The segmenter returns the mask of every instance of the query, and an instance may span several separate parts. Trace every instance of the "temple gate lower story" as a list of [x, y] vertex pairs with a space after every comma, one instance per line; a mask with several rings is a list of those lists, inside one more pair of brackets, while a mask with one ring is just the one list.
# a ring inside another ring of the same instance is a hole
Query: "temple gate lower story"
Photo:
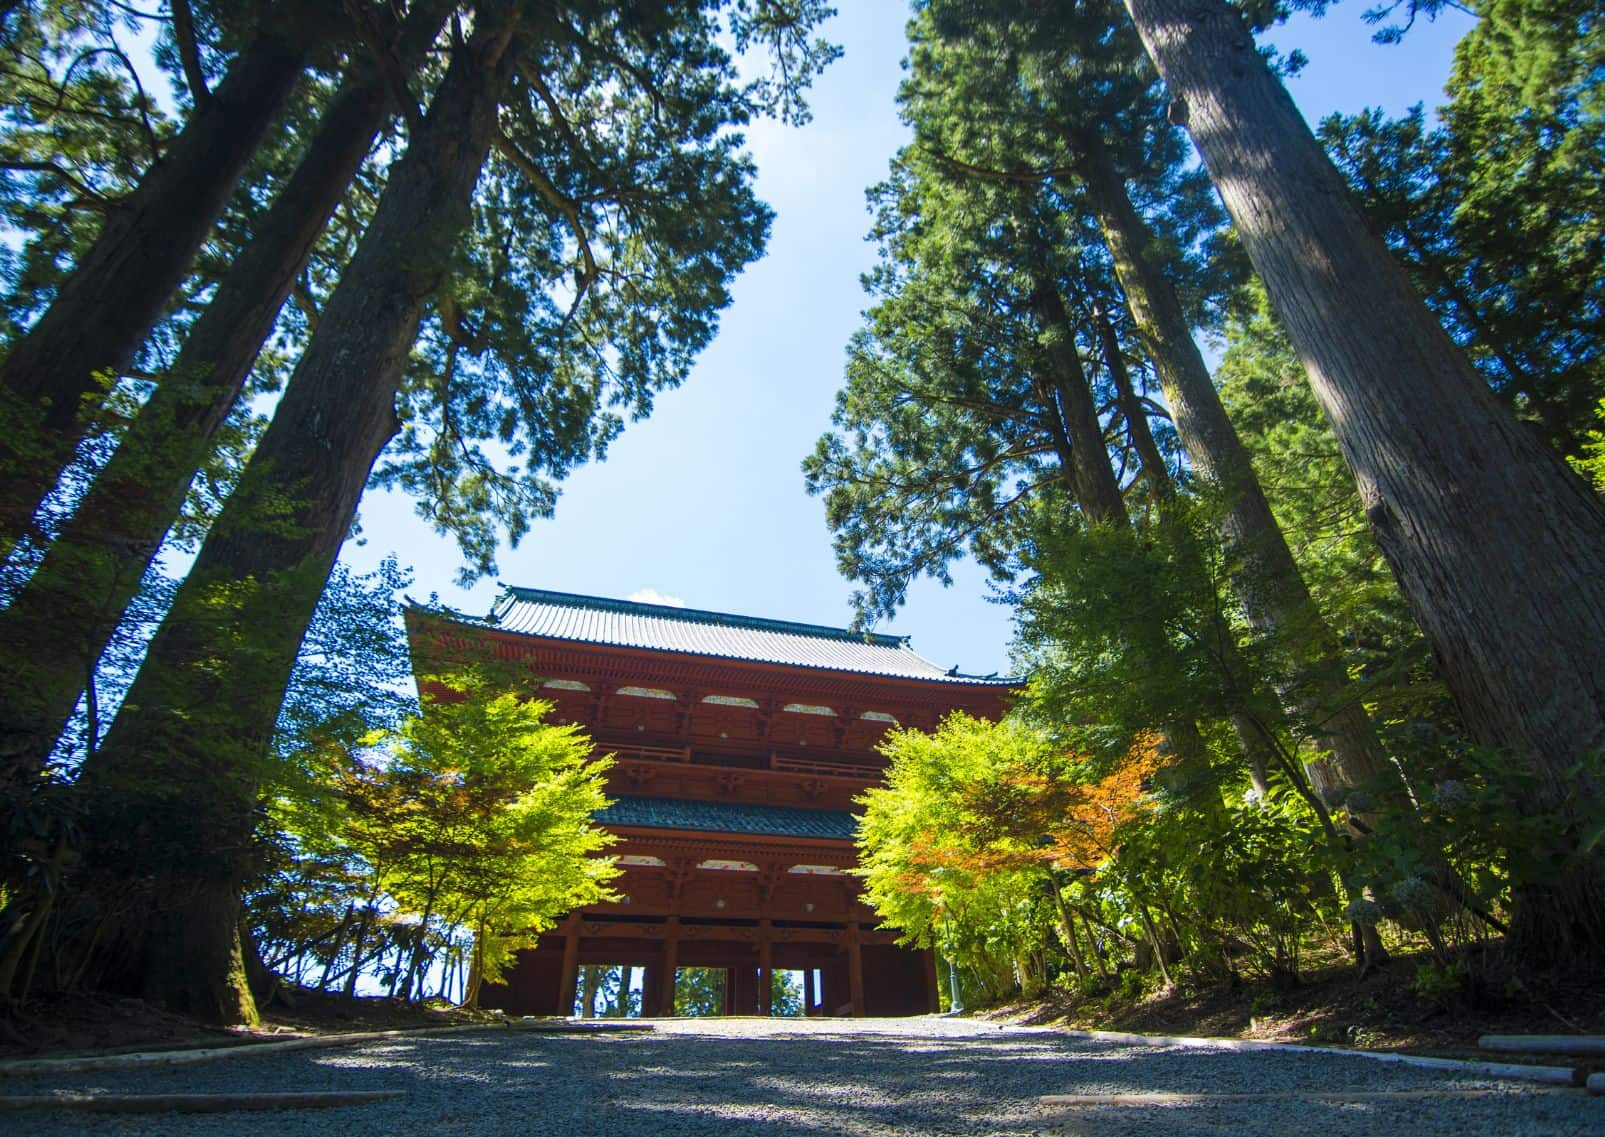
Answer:
[[643, 1015], [672, 1015], [678, 968], [723, 969], [725, 1014], [769, 1014], [772, 972], [802, 971], [805, 1013], [829, 1015], [910, 1015], [937, 1010], [937, 979], [933, 954], [899, 946], [862, 901], [856, 865], [854, 797], [878, 782], [887, 762], [874, 748], [895, 724], [931, 730], [952, 709], [996, 719], [1011, 693], [1012, 681], [961, 675], [917, 656], [902, 637], [530, 589], [509, 588], [483, 621], [414, 607], [406, 618], [418, 674], [457, 664], [496, 660], [527, 676], [531, 694], [555, 704], [552, 721], [578, 723], [616, 762], [607, 779], [611, 804], [596, 820], [619, 839], [609, 850], [623, 870], [612, 886], [619, 900], [570, 913], [496, 984], [484, 987], [480, 1004], [516, 1015], [569, 1015], [582, 965], [643, 968]]

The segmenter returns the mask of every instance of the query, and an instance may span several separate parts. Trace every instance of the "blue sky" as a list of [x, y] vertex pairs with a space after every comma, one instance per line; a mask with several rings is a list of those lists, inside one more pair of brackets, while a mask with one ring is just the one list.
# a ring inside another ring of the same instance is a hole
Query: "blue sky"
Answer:
[[[777, 212], [768, 254], [738, 281], [718, 336], [681, 389], [663, 394], [651, 419], [630, 425], [603, 463], [580, 469], [566, 482], [553, 520], [537, 524], [519, 547], [500, 556], [500, 579], [506, 583], [618, 597], [668, 597], [699, 608], [836, 625], [849, 623], [851, 585], [837, 576], [820, 500], [806, 496], [798, 464], [827, 426], [848, 340], [865, 302], [857, 278], [872, 262], [864, 188], [883, 177], [888, 159], [907, 137], [893, 104], [903, 56], [904, 5], [894, 0], [838, 0], [842, 11], [826, 31], [846, 52], [818, 83], [812, 97], [815, 121], [801, 129], [761, 123], [748, 137], [760, 170], [759, 191]], [[1265, 38], [1282, 50], [1302, 49], [1311, 63], [1289, 86], [1308, 119], [1379, 105], [1396, 115], [1415, 102], [1439, 103], [1454, 42], [1471, 21], [1457, 12], [1414, 29], [1399, 47], [1372, 44], [1360, 4], [1341, 4], [1320, 21], [1301, 16]], [[895, 622], [878, 630], [911, 635], [914, 649], [941, 664], [974, 673], [1006, 672], [1011, 616], [988, 599], [984, 573], [961, 565], [950, 588], [922, 581]], [[414, 517], [409, 500], [374, 492], [362, 502], [362, 543], [349, 542], [342, 559], [364, 569], [392, 551], [416, 573], [415, 598], [438, 592], [443, 602], [470, 613], [487, 611], [497, 586], [488, 580], [465, 592], [454, 584], [460, 562], [454, 544]]]

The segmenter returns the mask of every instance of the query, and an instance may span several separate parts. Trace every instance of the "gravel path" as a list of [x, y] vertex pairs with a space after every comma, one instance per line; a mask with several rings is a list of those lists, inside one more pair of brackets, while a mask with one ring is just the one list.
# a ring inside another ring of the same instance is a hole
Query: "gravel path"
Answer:
[[[347, 1048], [245, 1058], [165, 1071], [106, 1071], [56, 1079], [9, 1079], [0, 1084], [4, 1095], [54, 1092], [167, 1093], [403, 1090], [403, 1099], [360, 1107], [278, 1113], [124, 1117], [36, 1113], [0, 1118], [0, 1130], [31, 1137], [77, 1134], [182, 1137], [258, 1132], [280, 1137], [412, 1137], [416, 1135], [614, 1137], [758, 1137], [1065, 1134], [1069, 1137], [1319, 1134], [1323, 1137], [1467, 1135], [1597, 1137], [1605, 1133], [1605, 1098], [1331, 1055], [1134, 1048], [1068, 1038], [1051, 1031], [931, 1018], [890, 1020], [683, 1020], [661, 1023], [657, 1032], [582, 1036], [499, 1031], [392, 1040]], [[1045, 1107], [1040, 1094], [1184, 1094], [1141, 1106]], [[1344, 1102], [1297, 1095], [1352, 1088], [1418, 1091], [1497, 1089], [1490, 1095], [1417, 1094]], [[1184, 1096], [1268, 1092], [1288, 1095], [1269, 1100], [1198, 1100]]]

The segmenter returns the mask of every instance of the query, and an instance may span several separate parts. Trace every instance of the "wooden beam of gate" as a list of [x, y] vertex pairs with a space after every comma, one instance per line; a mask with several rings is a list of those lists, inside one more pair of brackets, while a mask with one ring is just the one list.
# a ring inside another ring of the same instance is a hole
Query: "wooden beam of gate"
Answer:
[[[587, 919], [577, 925], [580, 938], [660, 940], [668, 936], [666, 923], [643, 923], [597, 919]], [[706, 941], [759, 943], [761, 930], [755, 926], [708, 925], [681, 922], [677, 936], [683, 942]], [[850, 934], [846, 928], [772, 927], [769, 934], [773, 943], [845, 943]], [[860, 944], [896, 944], [898, 934], [865, 928], [858, 933]]]

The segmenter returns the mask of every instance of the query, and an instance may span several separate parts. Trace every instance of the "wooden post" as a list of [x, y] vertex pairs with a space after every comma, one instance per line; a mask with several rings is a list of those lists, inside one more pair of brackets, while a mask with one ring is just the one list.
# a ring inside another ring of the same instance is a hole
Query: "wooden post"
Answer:
[[939, 983], [936, 958], [934, 948], [928, 948], [923, 951], [925, 969], [928, 1013], [935, 1014], [940, 1013]]
[[654, 1016], [662, 1001], [662, 964], [661, 959], [645, 963], [640, 1008], [640, 1015], [644, 1018]]
[[675, 1001], [676, 977], [678, 968], [679, 920], [678, 916], [669, 916], [666, 922], [661, 988], [661, 1000], [654, 1012], [663, 1017], [672, 1017], [675, 1013]]
[[755, 1013], [757, 1005], [755, 986], [756, 972], [749, 957], [747, 962], [730, 970], [730, 997], [727, 1001], [730, 1008], [729, 1014], [744, 1016], [750, 1016]]
[[558, 996], [557, 1012], [560, 1017], [572, 1016], [577, 993], [579, 932], [579, 916], [572, 913], [564, 923], [564, 951]]
[[851, 1008], [853, 1017], [864, 1017], [866, 1013], [860, 930], [858, 921], [849, 922], [847, 941]]
[[773, 988], [772, 979], [772, 949], [771, 936], [772, 926], [770, 920], [765, 919], [759, 921], [758, 968], [757, 980], [758, 984], [757, 1001], [759, 1015], [771, 1016], [773, 1012], [772, 999]]

